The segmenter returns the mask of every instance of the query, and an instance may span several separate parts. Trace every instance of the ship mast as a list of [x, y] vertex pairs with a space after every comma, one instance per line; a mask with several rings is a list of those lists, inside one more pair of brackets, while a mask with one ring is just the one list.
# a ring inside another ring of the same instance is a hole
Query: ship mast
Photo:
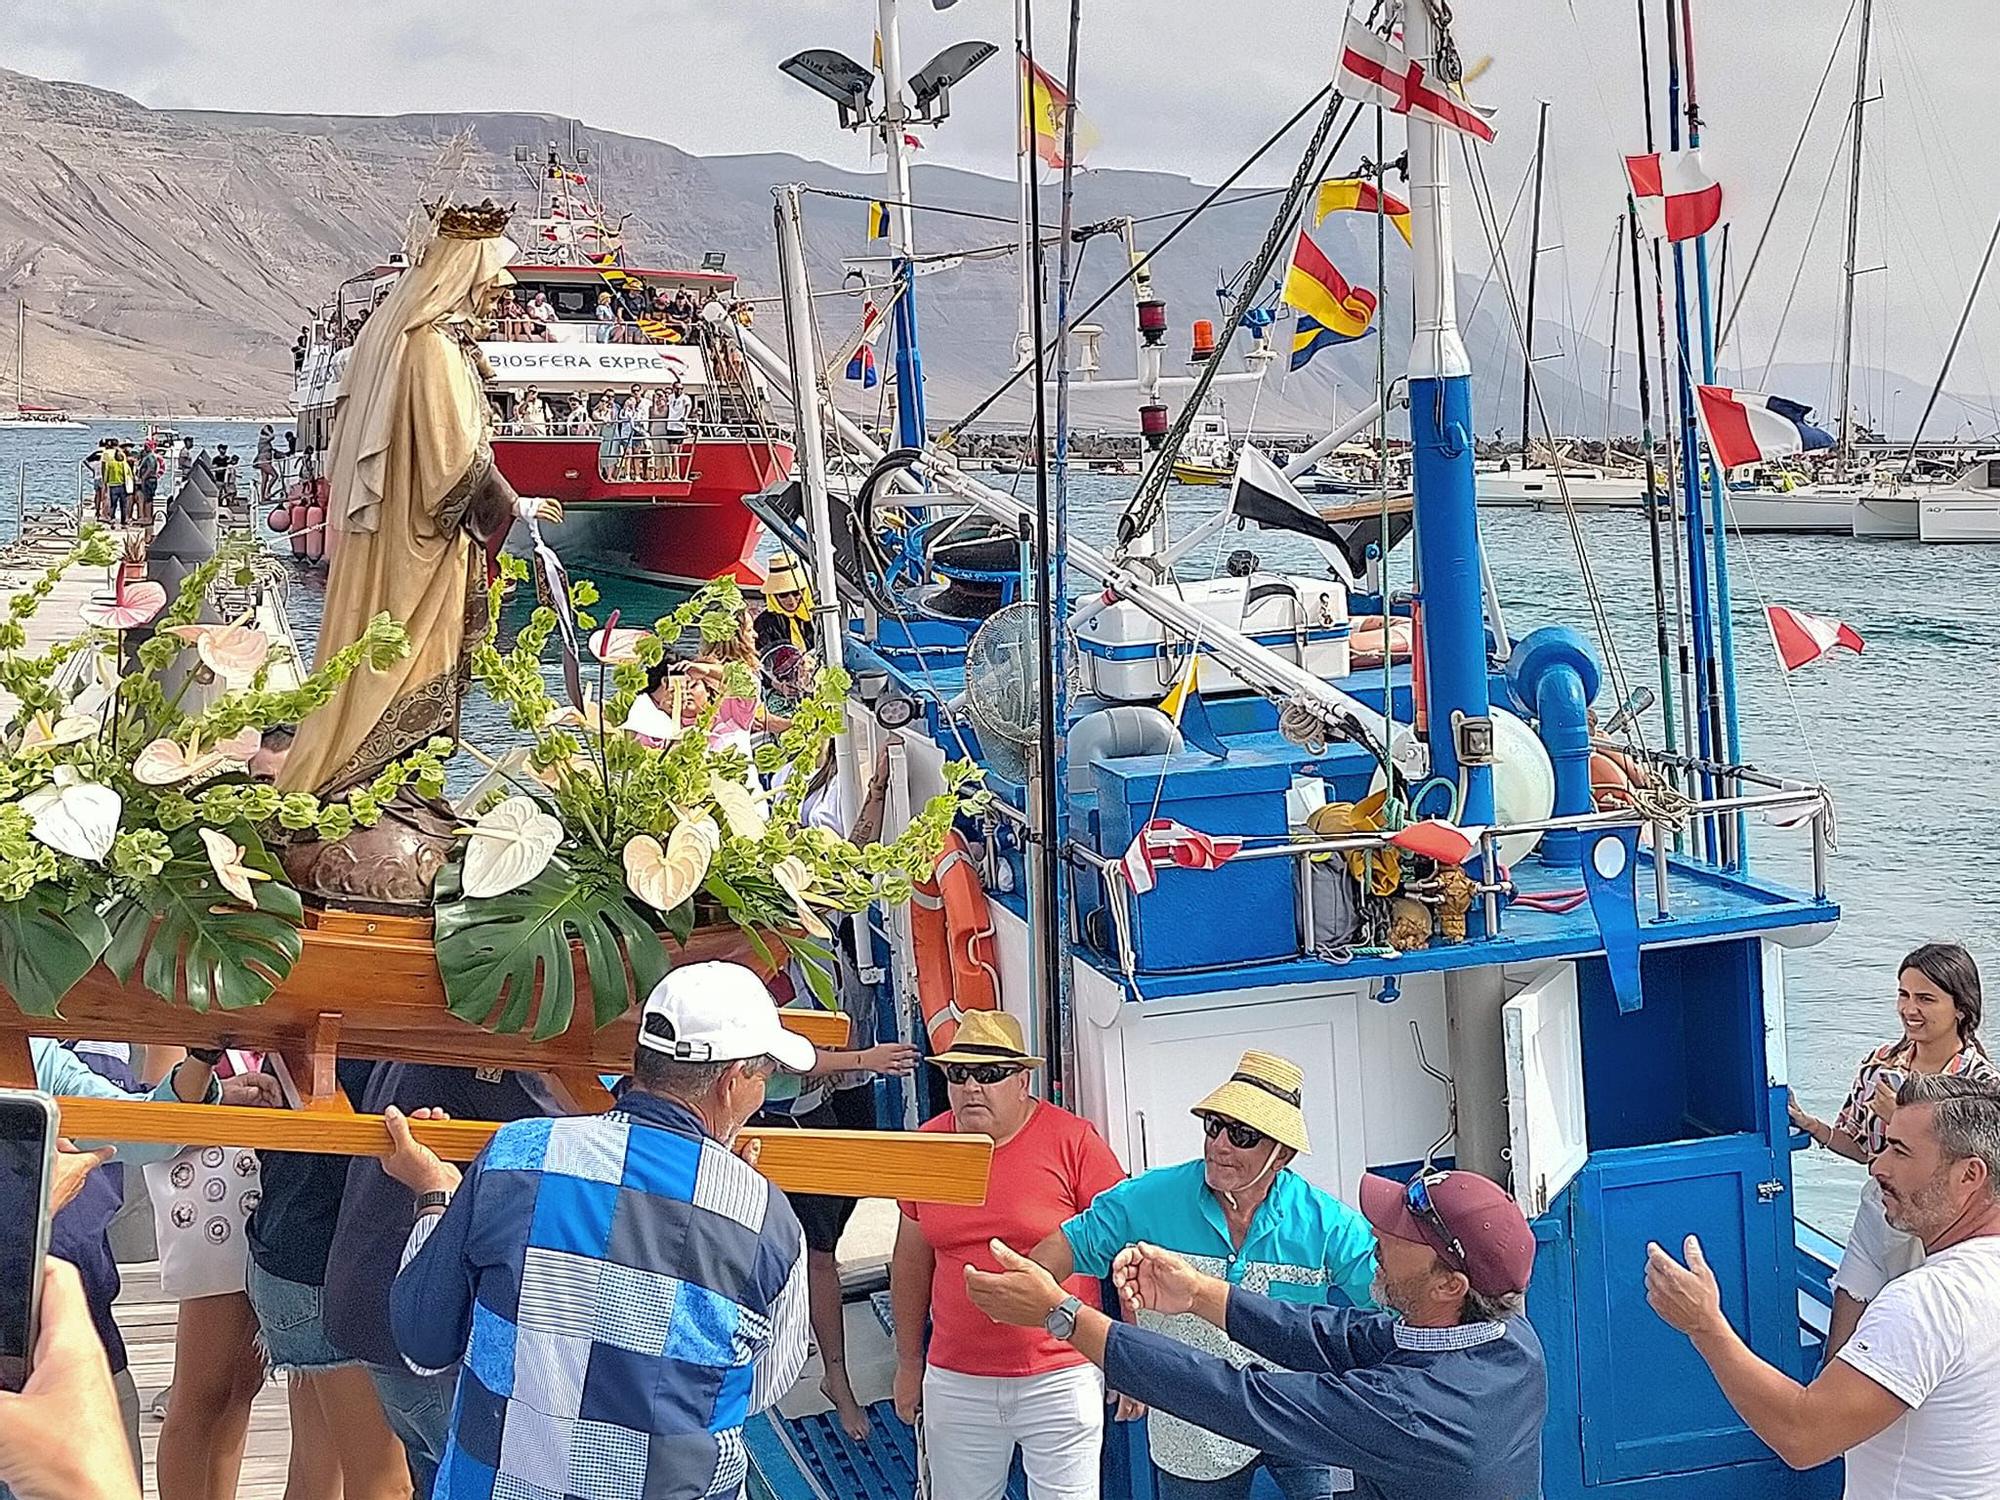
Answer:
[[1872, 20], [1873, 0], [1862, 0], [1857, 51], [1855, 93], [1852, 114], [1852, 136], [1841, 321], [1841, 350], [1838, 401], [1839, 428], [1836, 466], [1838, 477], [1845, 479], [1850, 471], [1852, 451], [1851, 391], [1857, 248], [1863, 170], [1865, 106], [1867, 102], [1867, 68]]
[[926, 426], [914, 273], [908, 161], [905, 139], [911, 121], [904, 94], [898, 0], [878, 0], [880, 59], [884, 101], [879, 126], [885, 157], [885, 190], [888, 203], [892, 275], [901, 281], [893, 315], [896, 408], [899, 446], [920, 448], [925, 441]]
[[1546, 152], [1546, 129], [1550, 104], [1544, 99], [1539, 106], [1537, 141], [1534, 162], [1534, 175], [1523, 338], [1523, 380], [1521, 434], [1522, 468], [1530, 467], [1531, 438], [1530, 421], [1534, 383], [1533, 376], [1537, 275], [1541, 246], [1541, 231]]

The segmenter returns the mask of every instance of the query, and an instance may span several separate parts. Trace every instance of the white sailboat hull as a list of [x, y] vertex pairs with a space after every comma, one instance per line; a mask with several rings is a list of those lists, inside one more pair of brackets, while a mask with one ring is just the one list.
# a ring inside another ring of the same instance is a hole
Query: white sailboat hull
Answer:
[[1856, 538], [1914, 540], [1920, 536], [1920, 497], [1914, 492], [1864, 495], [1853, 500], [1851, 512], [1851, 532]]
[[[1790, 491], [1764, 490], [1725, 490], [1724, 511], [1729, 527], [1741, 533], [1851, 534], [1855, 493], [1801, 488]], [[1713, 516], [1706, 517], [1713, 530]]]
[[1938, 491], [1919, 503], [1919, 537], [1925, 543], [2000, 543], [2000, 492]]
[[1476, 474], [1476, 494], [1478, 505], [1491, 508], [1517, 508], [1562, 509], [1566, 490], [1569, 503], [1580, 509], [1640, 509], [1643, 505], [1643, 480], [1637, 477], [1607, 476], [1588, 471], [1576, 472], [1565, 471], [1559, 478], [1555, 470], [1529, 469], [1500, 472], [1484, 472]]

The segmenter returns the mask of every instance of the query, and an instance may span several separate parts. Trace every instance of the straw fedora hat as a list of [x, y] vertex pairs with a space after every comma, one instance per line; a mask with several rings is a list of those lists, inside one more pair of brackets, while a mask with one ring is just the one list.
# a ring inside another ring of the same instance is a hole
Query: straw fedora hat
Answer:
[[1192, 1108], [1196, 1116], [1214, 1115], [1246, 1125], [1303, 1154], [1310, 1149], [1302, 1106], [1303, 1071], [1292, 1061], [1263, 1051], [1245, 1051], [1233, 1075]]
[[795, 561], [789, 554], [780, 553], [773, 556], [768, 567], [763, 591], [768, 598], [783, 594], [803, 592], [804, 585]]
[[1019, 1020], [1003, 1012], [976, 1010], [965, 1014], [949, 1048], [930, 1057], [929, 1062], [938, 1065], [947, 1064], [1013, 1063], [1026, 1068], [1039, 1067], [1044, 1059], [1027, 1053]]

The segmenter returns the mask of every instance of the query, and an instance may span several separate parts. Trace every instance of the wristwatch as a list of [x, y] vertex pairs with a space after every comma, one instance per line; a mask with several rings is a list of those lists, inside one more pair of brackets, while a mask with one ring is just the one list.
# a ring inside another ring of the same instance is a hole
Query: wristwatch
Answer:
[[454, 1194], [448, 1189], [426, 1191], [418, 1195], [415, 1201], [414, 1212], [419, 1216], [430, 1210], [445, 1210], [449, 1205]]
[[214, 1049], [190, 1047], [185, 1050], [191, 1059], [208, 1066], [213, 1067], [220, 1062], [224, 1054], [223, 1049]]
[[1068, 1341], [1074, 1334], [1082, 1305], [1078, 1297], [1071, 1295], [1066, 1297], [1044, 1317], [1043, 1324], [1045, 1329], [1053, 1338]]

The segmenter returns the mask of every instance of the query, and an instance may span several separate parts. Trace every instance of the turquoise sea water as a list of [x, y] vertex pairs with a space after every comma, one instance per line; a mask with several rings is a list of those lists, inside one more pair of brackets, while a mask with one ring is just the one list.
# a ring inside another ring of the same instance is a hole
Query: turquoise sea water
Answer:
[[[1731, 541], [1743, 732], [1749, 760], [1768, 770], [1824, 780], [1834, 793], [1840, 823], [1831, 886], [1845, 913], [1837, 931], [1818, 947], [1790, 954], [1789, 1041], [1793, 1084], [1810, 1110], [1830, 1116], [1863, 1052], [1896, 1034], [1893, 1004], [1896, 961], [1920, 940], [1963, 940], [2000, 984], [2000, 884], [1991, 877], [1992, 847], [1981, 830], [2000, 810], [1990, 759], [2000, 743], [2000, 698], [1994, 691], [2000, 624], [1991, 604], [2000, 556], [1989, 550], [1813, 537], [1751, 537]], [[1568, 527], [1559, 517], [1508, 511], [1483, 513], [1482, 520], [1511, 635], [1556, 622], [1596, 637]], [[1579, 522], [1617, 649], [1631, 684], [1656, 686], [1646, 527], [1635, 515], [1601, 515]], [[137, 435], [134, 424], [105, 423], [84, 434], [0, 431], [0, 541], [14, 535], [17, 498], [24, 493], [30, 507], [74, 496], [77, 460], [104, 434]], [[1867, 638], [1865, 654], [1822, 662], [1787, 679], [1777, 666], [1761, 617], [1766, 600], [1845, 618]], [[1799, 1159], [1800, 1208], [1809, 1218], [1841, 1236], [1861, 1182], [1860, 1169], [1814, 1151]], [[1071, 526], [1086, 538], [1104, 540], [1133, 481], [1079, 475], [1073, 487]], [[1756, 829], [1751, 854], [1758, 867], [1800, 887], [1809, 884], [1809, 847], [1803, 834]], [[1269, 564], [1320, 572], [1315, 554], [1286, 540], [1232, 531], [1189, 567], [1205, 576], [1231, 548], [1251, 547]], [[664, 591], [608, 575], [599, 577], [607, 603], [635, 622], [652, 620], [672, 601]], [[295, 629], [308, 648], [319, 617], [318, 577], [301, 573], [289, 600]], [[1173, 494], [1172, 524], [1187, 530], [1221, 502], [1222, 491], [1182, 489]], [[221, 440], [253, 457], [256, 424], [185, 424], [202, 447]], [[1407, 578], [1407, 557], [1397, 556], [1391, 582]], [[478, 727], [497, 739], [497, 720]]]

